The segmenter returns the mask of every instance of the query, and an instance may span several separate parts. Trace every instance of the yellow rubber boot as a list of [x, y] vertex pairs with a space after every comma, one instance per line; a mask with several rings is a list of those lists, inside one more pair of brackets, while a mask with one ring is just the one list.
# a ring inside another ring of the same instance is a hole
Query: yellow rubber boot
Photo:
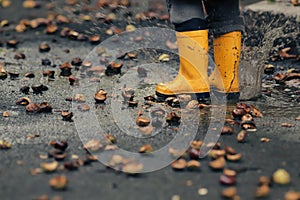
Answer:
[[208, 30], [195, 30], [197, 31], [179, 32], [176, 33], [179, 54], [180, 62], [180, 66], [179, 71], [177, 77], [173, 81], [166, 83], [159, 83], [156, 87], [156, 93], [159, 98], [168, 98], [166, 97], [182, 94], [193, 94], [197, 95], [197, 98], [205, 98], [209, 97], [209, 84], [207, 72], [208, 64]]
[[236, 32], [231, 32], [220, 36], [214, 39], [214, 59], [216, 66], [218, 70], [214, 70], [209, 78], [210, 85], [215, 88], [219, 92], [226, 93], [228, 99], [233, 99], [238, 100], [239, 96], [239, 88], [238, 71], [240, 59], [241, 41], [242, 35], [240, 31], [234, 31]]

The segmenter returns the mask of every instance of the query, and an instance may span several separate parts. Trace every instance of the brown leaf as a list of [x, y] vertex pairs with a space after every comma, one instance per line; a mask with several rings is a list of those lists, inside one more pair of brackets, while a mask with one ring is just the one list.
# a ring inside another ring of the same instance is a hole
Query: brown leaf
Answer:
[[91, 140], [85, 144], [84, 144], [83, 148], [91, 151], [96, 151], [100, 149], [100, 147], [101, 149], [103, 145], [101, 144], [99, 140], [93, 139]]
[[251, 105], [251, 114], [256, 117], [260, 117], [259, 118], [263, 117], [263, 116], [262, 112], [256, 107], [257, 106]]
[[283, 58], [295, 58], [298, 56], [296, 55], [288, 54], [288, 52], [292, 49], [289, 47], [282, 49], [279, 51], [279, 55]]
[[300, 4], [298, 0], [291, 0], [291, 4], [295, 6], [300, 6]]
[[154, 151], [152, 150], [154, 150], [152, 146], [148, 144], [145, 145], [141, 147], [140, 146], [139, 153], [150, 153]]
[[289, 127], [287, 128], [291, 127], [294, 127], [294, 124], [286, 123], [282, 123], [281, 126], [284, 127]]
[[59, 175], [57, 176], [56, 176], [49, 180], [49, 185], [54, 189], [58, 190], [62, 190], [66, 188], [68, 183], [68, 180], [66, 176]]

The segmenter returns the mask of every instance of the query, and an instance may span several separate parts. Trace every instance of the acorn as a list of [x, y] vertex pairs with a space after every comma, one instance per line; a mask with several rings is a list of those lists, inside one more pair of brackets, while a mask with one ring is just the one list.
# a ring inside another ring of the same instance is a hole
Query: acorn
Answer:
[[236, 108], [239, 109], [243, 109], [246, 113], [250, 113], [251, 109], [250, 106], [244, 103], [237, 103]]
[[75, 94], [73, 100], [74, 101], [79, 103], [83, 103], [86, 102], [86, 99], [84, 95], [82, 94]]
[[154, 150], [152, 146], [148, 144], [145, 145], [142, 145], [144, 146], [140, 147], [138, 152], [141, 153], [152, 153]]
[[34, 0], [27, 0], [23, 1], [23, 7], [29, 9], [36, 8], [40, 6], [40, 4]]
[[68, 32], [68, 36], [70, 39], [77, 40], [77, 39], [79, 35], [79, 33], [73, 30], [69, 30]]
[[54, 142], [50, 142], [50, 145], [54, 147], [56, 149], [60, 150], [61, 151], [65, 151], [66, 150], [68, 146], [68, 142], [66, 141], [52, 141]]
[[244, 109], [236, 108], [232, 110], [232, 116], [237, 119], [241, 119], [242, 116], [246, 114], [246, 113]]
[[284, 169], [278, 169], [278, 170], [274, 172], [272, 178], [275, 184], [276, 183], [282, 185], [286, 185], [290, 183], [291, 182], [291, 178], [288, 172]]
[[52, 106], [47, 102], [43, 102], [39, 105], [40, 109], [40, 112], [48, 113], [52, 112]]
[[125, 87], [123, 91], [122, 92], [122, 97], [123, 97], [125, 102], [128, 101], [132, 101], [134, 97], [134, 93], [135, 93], [134, 89], [126, 87]]
[[188, 151], [188, 152], [190, 159], [195, 159], [195, 160], [199, 159], [200, 153], [200, 149], [190, 148]]
[[18, 60], [23, 59], [27, 58], [26, 57], [24, 53], [20, 53], [18, 52], [14, 55], [14, 59]]
[[150, 120], [149, 119], [144, 117], [138, 116], [136, 120], [136, 124], [141, 127], [144, 127], [149, 125], [150, 124]]
[[89, 111], [90, 110], [90, 106], [89, 105], [84, 103], [85, 104], [83, 104], [78, 105], [77, 109], [78, 107], [78, 110], [83, 111]]
[[73, 113], [74, 112], [63, 111], [62, 110], [61, 115], [63, 119], [63, 121], [72, 121]]
[[48, 87], [42, 84], [38, 85], [32, 85], [31, 88], [35, 94], [38, 94], [48, 90]]
[[237, 191], [236, 187], [232, 187], [224, 189], [222, 191], [222, 197], [229, 198], [227, 199], [232, 199], [237, 195]]
[[195, 160], [191, 160], [189, 161], [188, 161], [186, 166], [187, 170], [192, 171], [199, 171], [200, 170], [200, 166], [201, 166], [200, 162]]
[[215, 160], [210, 162], [209, 164], [210, 168], [212, 168], [214, 170], [220, 170], [224, 168], [226, 164], [226, 162], [224, 158], [225, 157], [220, 157]]
[[238, 153], [234, 154], [226, 154], [226, 159], [230, 161], [239, 161], [241, 159], [242, 155], [241, 153]]
[[241, 143], [242, 143], [246, 142], [247, 132], [248, 131], [243, 130], [239, 132], [237, 136], [237, 141]]
[[73, 66], [77, 66], [77, 67], [81, 66], [83, 61], [82, 60], [81, 58], [77, 57], [75, 58], [73, 58], [71, 62], [71, 63]]
[[52, 79], [56, 78], [54, 77], [55, 71], [53, 70], [44, 70], [42, 73], [44, 77], [48, 77]]
[[254, 122], [255, 121], [243, 121], [241, 122], [241, 126], [244, 130], [251, 131], [256, 131], [257, 129], [256, 130], [256, 126]]
[[31, 72], [29, 72], [24, 75], [26, 78], [35, 78], [35, 74]]
[[112, 75], [121, 73], [121, 69], [123, 65], [123, 63], [121, 62], [117, 63], [119, 62], [110, 62], [107, 67], [105, 73], [106, 75], [110, 76]]
[[51, 65], [51, 61], [50, 60], [46, 58], [47, 59], [42, 59], [41, 62], [42, 65], [45, 66], [50, 66]]
[[124, 158], [120, 155], [118, 155], [114, 154], [114, 156], [113, 154], [111, 158], [108, 163], [108, 164], [110, 167], [114, 167], [122, 163]]
[[73, 76], [70, 76], [69, 78], [69, 82], [71, 86], [79, 83], [79, 79]]
[[236, 171], [231, 169], [226, 168], [223, 170], [223, 174], [226, 176], [230, 177], [234, 177], [238, 174], [237, 173]]
[[241, 119], [243, 121], [253, 121], [253, 119], [252, 115], [247, 113], [248, 114], [243, 115]]
[[299, 200], [300, 198], [300, 192], [290, 191], [286, 193], [285, 196], [285, 200]]
[[13, 80], [18, 78], [19, 77], [19, 73], [15, 71], [11, 71], [7, 73], [10, 75], [10, 79]]
[[20, 41], [14, 40], [16, 39], [13, 39], [6, 41], [7, 47], [15, 48], [19, 42]]
[[86, 41], [88, 39], [86, 35], [80, 33], [77, 38], [78, 41]]
[[66, 188], [68, 184], [68, 180], [66, 176], [64, 176], [58, 175], [54, 177], [49, 180], [49, 184], [53, 189], [58, 190], [62, 190], [66, 189]]
[[146, 101], [150, 101], [155, 102], [156, 100], [155, 96], [153, 95], [148, 96], [144, 97], [145, 102]]
[[107, 98], [107, 91], [103, 89], [98, 90], [94, 95], [94, 98], [97, 104], [98, 103], [104, 103]]
[[60, 36], [63, 37], [67, 37], [69, 35], [70, 29], [70, 28], [65, 27], [64, 26], [60, 32]]
[[203, 142], [202, 140], [192, 140], [194, 141], [190, 142], [190, 148], [194, 148], [195, 149], [200, 150], [201, 146], [202, 148]]
[[175, 112], [171, 112], [167, 115], [166, 120], [166, 122], [171, 123], [169, 124], [175, 123], [179, 123], [179, 122], [181, 118], [181, 116]]
[[268, 75], [273, 74], [275, 70], [275, 69], [274, 65], [270, 64], [266, 64], [264, 67], [264, 73]]
[[45, 43], [41, 43], [39, 46], [39, 52], [44, 53], [49, 52], [51, 49], [50, 45], [44, 42]]
[[55, 160], [60, 161], [64, 160], [67, 156], [67, 155], [68, 154], [63, 151], [56, 149], [54, 150], [53, 150], [49, 152], [48, 151], [48, 156], [51, 157], [53, 157]]
[[269, 195], [270, 191], [270, 187], [267, 185], [262, 185], [260, 186], [256, 189], [255, 196], [257, 198], [267, 197]]
[[4, 65], [3, 62], [0, 62], [0, 79], [4, 80], [5, 79], [6, 79], [8, 75], [6, 74], [8, 74], [5, 68], [4, 69]]
[[83, 148], [90, 151], [97, 151], [101, 148], [103, 147], [103, 146], [99, 140], [93, 139], [89, 141], [83, 145]]
[[29, 103], [26, 107], [26, 112], [31, 113], [35, 113], [40, 112], [40, 108], [41, 109], [39, 105], [33, 103]]
[[222, 174], [219, 179], [219, 182], [223, 185], [225, 185], [230, 186], [235, 184], [236, 182], [235, 178], [232, 176], [227, 176], [223, 174]]
[[11, 143], [5, 140], [0, 140], [0, 149], [10, 149], [12, 145], [11, 144]]
[[187, 164], [187, 163], [184, 159], [180, 158], [179, 160], [174, 161], [171, 165], [171, 167], [175, 170], [184, 170], [186, 168]]
[[21, 97], [23, 98], [19, 98], [16, 102], [17, 105], [21, 105], [25, 106], [31, 103], [31, 100], [27, 97]]
[[125, 164], [122, 166], [122, 171], [129, 174], [135, 174], [139, 173], [143, 170], [144, 166], [142, 163], [134, 162], [130, 162]]
[[267, 186], [271, 185], [271, 181], [269, 177], [263, 176], [262, 175], [259, 179], [259, 185], [269, 185]]
[[64, 168], [71, 171], [72, 170], [77, 170], [78, 168], [78, 164], [75, 162], [68, 161], [66, 162], [65, 162], [63, 166], [64, 166]]
[[117, 142], [117, 138], [114, 136], [110, 134], [106, 133], [105, 134], [106, 140], [108, 145], [113, 144], [115, 144]]
[[87, 68], [93, 67], [92, 66], [92, 62], [90, 61], [84, 60], [81, 65], [82, 67]]
[[59, 163], [56, 161], [52, 161], [54, 162], [42, 162], [41, 164], [41, 168], [46, 172], [54, 172], [58, 167]]
[[94, 35], [89, 37], [89, 42], [90, 40], [91, 44], [98, 44], [100, 42], [101, 38], [101, 36], [99, 35]]
[[174, 107], [180, 107], [180, 102], [178, 98], [174, 97], [169, 97], [165, 99], [165, 101], [169, 106]]
[[226, 152], [224, 149], [213, 149], [209, 152], [209, 156], [212, 158], [217, 159], [217, 158], [225, 156]]
[[71, 75], [72, 74], [71, 69], [73, 68], [70, 63], [66, 62], [66, 63], [61, 64], [59, 67], [61, 71], [60, 76], [67, 76], [67, 77]]
[[62, 15], [57, 15], [56, 18], [56, 22], [59, 24], [65, 23], [69, 23], [69, 19], [66, 17]]
[[257, 106], [251, 105], [251, 115], [255, 117], [259, 117], [259, 118], [263, 117], [263, 116], [262, 112], [256, 107]]
[[50, 24], [46, 27], [46, 33], [49, 34], [54, 34], [58, 29], [58, 27], [56, 25]]
[[20, 88], [20, 92], [26, 94], [28, 94], [30, 90], [30, 87], [28, 86], [23, 86]]
[[227, 146], [223, 149], [226, 151], [226, 154], [231, 154], [232, 155], [236, 154], [236, 153], [235, 149], [229, 146]]
[[133, 108], [138, 106], [138, 101], [128, 101], [128, 106]]
[[221, 134], [224, 135], [229, 135], [233, 134], [233, 128], [232, 128], [229, 126], [223, 126], [222, 131], [221, 129]]

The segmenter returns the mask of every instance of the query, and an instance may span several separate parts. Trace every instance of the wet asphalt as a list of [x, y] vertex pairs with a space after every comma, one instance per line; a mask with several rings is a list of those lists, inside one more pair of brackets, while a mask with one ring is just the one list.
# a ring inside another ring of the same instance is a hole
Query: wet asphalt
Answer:
[[[58, 76], [60, 71], [57, 67], [41, 65], [41, 59], [49, 58], [55, 66], [77, 57], [83, 58], [96, 47], [87, 42], [74, 41], [54, 35], [47, 35], [43, 33], [43, 29], [22, 33], [16, 33], [11, 30], [0, 33], [0, 40], [5, 41], [12, 38], [20, 40], [17, 51], [22, 52], [27, 56], [25, 60], [14, 60], [15, 50], [0, 46], [0, 62], [5, 62], [7, 71], [17, 71], [21, 74], [15, 81], [8, 78], [0, 81], [0, 140], [6, 140], [12, 142], [12, 148], [8, 150], [0, 150], [0, 200], [35, 199], [42, 195], [47, 195], [50, 199], [57, 196], [67, 200], [90, 199], [125, 200], [147, 199], [171, 200], [174, 195], [179, 195], [181, 200], [204, 199], [210, 200], [221, 199], [220, 193], [226, 186], [219, 184], [219, 176], [223, 173], [212, 171], [208, 166], [210, 158], [201, 159], [201, 170], [197, 172], [182, 171], [182, 172], [175, 171], [169, 166], [153, 172], [132, 176], [106, 168], [103, 164], [96, 162], [80, 167], [75, 171], [59, 170], [53, 173], [30, 174], [30, 169], [39, 168], [42, 160], [39, 155], [44, 155], [53, 148], [47, 144], [51, 141], [66, 140], [69, 145], [67, 152], [68, 156], [76, 155], [84, 159], [86, 155], [81, 139], [74, 122], [63, 121], [60, 113], [55, 111], [72, 109], [72, 103], [64, 99], [73, 95], [73, 87], [69, 85], [68, 79]], [[241, 171], [236, 178], [238, 194], [244, 200], [253, 199], [260, 175], [271, 176], [273, 172], [279, 168], [285, 168], [290, 174], [292, 179], [290, 184], [283, 186], [272, 184], [270, 195], [263, 199], [276, 200], [284, 199], [285, 192], [292, 190], [299, 191], [300, 186], [299, 121], [294, 120], [299, 116], [299, 103], [291, 102], [277, 94], [271, 98], [267, 96], [263, 96], [257, 100], [245, 102], [257, 106], [262, 112], [264, 117], [255, 119], [257, 131], [249, 133], [246, 143], [238, 143], [235, 137], [240, 128], [235, 125], [235, 134], [221, 136], [220, 141], [223, 146], [230, 146], [243, 154], [242, 160], [238, 162], [228, 162], [226, 166]], [[109, 98], [105, 105], [99, 105], [99, 121], [105, 125], [106, 131], [116, 136], [120, 147], [135, 152], [145, 141], [126, 136], [119, 130], [112, 127], [110, 102]], [[27, 95], [33, 102], [49, 101], [54, 109], [52, 113], [29, 114], [25, 112], [25, 107], [15, 105], [16, 99]], [[48, 183], [49, 179], [58, 174], [65, 174], [69, 180], [68, 189], [61, 191], [52, 190]], [[19, 90], [22, 85], [45, 84], [50, 89], [42, 94], [32, 94], [24, 95]], [[166, 131], [151, 140], [147, 140], [156, 148], [164, 145], [164, 141], [172, 138], [175, 134], [171, 128], [166, 128]], [[13, 22], [29, 15], [29, 11], [22, 11], [16, 15], [11, 13], [17, 8], [21, 9], [19, 4], [9, 10], [0, 10], [0, 19], [7, 18], [10, 14]], [[126, 60], [124, 70], [131, 66], [146, 63], [145, 60], [150, 60], [158, 56], [154, 53], [144, 54], [140, 52], [137, 61]], [[110, 77], [100, 74], [100, 87], [104, 87], [110, 94], [112, 82], [117, 80], [118, 76]], [[41, 74], [42, 70], [50, 69], [56, 71], [54, 81], [50, 81]], [[40, 53], [37, 46], [42, 42], [48, 42], [52, 48], [49, 53]], [[205, 121], [198, 132], [197, 137], [201, 138], [207, 129], [206, 125], [207, 121]], [[171, 26], [166, 22], [149, 21], [149, 23], [164, 27]], [[200, 188], [207, 188], [208, 194], [201, 196], [197, 193]], [[23, 76], [28, 72], [32, 72], [37, 76], [32, 79], [28, 79]], [[271, 142], [263, 143], [259, 140], [263, 137], [269, 138]], [[281, 123], [291, 123], [293, 127], [282, 127]], [[8, 111], [10, 116], [6, 118], [2, 116], [4, 111]], [[228, 105], [227, 116], [229, 116], [233, 107]], [[73, 26], [82, 29], [86, 24]], [[28, 135], [37, 135], [32, 139], [28, 139]], [[102, 31], [110, 26], [106, 24]], [[145, 90], [144, 96], [149, 93]], [[36, 15], [42, 14], [37, 11]], [[74, 74], [79, 73], [74, 70]]]

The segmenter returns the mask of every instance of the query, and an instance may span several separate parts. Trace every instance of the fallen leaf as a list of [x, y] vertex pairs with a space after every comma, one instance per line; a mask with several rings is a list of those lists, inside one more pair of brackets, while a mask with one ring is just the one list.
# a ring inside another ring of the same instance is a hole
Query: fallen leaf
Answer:
[[251, 114], [256, 117], [261, 117], [259, 118], [263, 117], [263, 115], [261, 111], [255, 106], [254, 105], [250, 105], [251, 107]]
[[159, 56], [159, 61], [164, 62], [168, 62], [170, 60], [170, 56], [167, 54], [163, 54]]
[[264, 137], [260, 139], [261, 142], [266, 143], [270, 142], [270, 140], [271, 139]]
[[286, 123], [282, 123], [281, 126], [284, 127], [294, 127], [294, 124]]
[[283, 58], [296, 58], [297, 56], [298, 55], [294, 55], [287, 53], [292, 49], [289, 47], [282, 49], [279, 51], [279, 55]]

